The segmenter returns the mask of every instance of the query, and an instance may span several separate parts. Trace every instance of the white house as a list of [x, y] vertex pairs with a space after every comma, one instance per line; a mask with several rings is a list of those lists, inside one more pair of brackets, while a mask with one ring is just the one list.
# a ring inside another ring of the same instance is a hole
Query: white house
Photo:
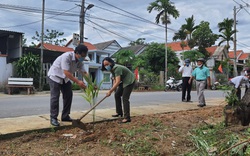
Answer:
[[0, 30], [0, 91], [3, 91], [7, 83], [8, 77], [14, 76], [12, 62], [19, 58], [22, 54], [22, 34], [24, 33], [18, 32], [8, 31], [4, 30]]

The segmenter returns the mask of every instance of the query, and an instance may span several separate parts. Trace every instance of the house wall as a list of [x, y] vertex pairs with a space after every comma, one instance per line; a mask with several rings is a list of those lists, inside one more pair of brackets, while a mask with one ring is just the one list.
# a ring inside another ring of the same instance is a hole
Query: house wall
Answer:
[[7, 83], [9, 76], [10, 78], [13, 74], [13, 65], [11, 63], [7, 63], [7, 55], [0, 55], [0, 91], [3, 91]]

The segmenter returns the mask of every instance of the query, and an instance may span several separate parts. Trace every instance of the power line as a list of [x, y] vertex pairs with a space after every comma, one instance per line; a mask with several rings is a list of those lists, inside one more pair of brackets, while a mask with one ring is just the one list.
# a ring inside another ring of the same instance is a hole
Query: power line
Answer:
[[[30, 22], [25, 24], [15, 25], [6, 27], [2, 27], [0, 28], [5, 28], [18, 27], [29, 25], [37, 23], [42, 21], [43, 20], [39, 20], [38, 21]], [[45, 20], [54, 18], [55, 17], [67, 12], [77, 7], [76, 5], [75, 7], [74, 7], [63, 12], [57, 14], [53, 16], [45, 18]]]
[[87, 20], [90, 22], [94, 24], [107, 31], [120, 37], [129, 41], [133, 41], [132, 40], [127, 38], [128, 37], [125, 37], [122, 35], [116, 32], [109, 30], [106, 28], [105, 28], [102, 26], [90, 20]]
[[[98, 1], [102, 1], [100, 2], [104, 3], [119, 10], [129, 14], [133, 16], [136, 16], [134, 17], [133, 17], [126, 15], [113, 11], [110, 12], [112, 12], [125, 16], [130, 18], [138, 20], [143, 22], [148, 23], [159, 26], [160, 27], [166, 28], [164, 27], [165, 26], [159, 25], [153, 22], [139, 16], [131, 13], [120, 8], [108, 3], [101, 0]], [[172, 31], [176, 32], [178, 31], [171, 28], [167, 28], [168, 29]], [[111, 10], [106, 9], [105, 10], [109, 11]]]

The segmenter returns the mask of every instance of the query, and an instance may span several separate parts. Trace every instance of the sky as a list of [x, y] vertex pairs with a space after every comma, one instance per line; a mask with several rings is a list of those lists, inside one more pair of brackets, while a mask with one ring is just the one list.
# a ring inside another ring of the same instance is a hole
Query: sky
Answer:
[[[148, 12], [147, 8], [153, 0], [85, 0], [85, 8], [90, 4], [94, 4], [94, 7], [88, 10], [85, 9], [85, 16], [84, 33], [85, 41], [94, 44], [112, 40], [116, 40], [122, 47], [126, 47], [131, 41], [135, 41], [139, 38], [145, 38], [146, 43], [156, 42], [161, 43], [165, 43], [165, 30], [164, 26], [155, 24], [155, 18], [158, 12], [156, 11]], [[250, 35], [249, 31], [250, 27], [250, 7], [248, 7], [250, 0], [170, 0], [179, 12], [180, 16], [176, 19], [170, 16], [171, 22], [168, 26], [168, 33], [167, 42], [173, 42], [174, 33], [178, 31], [182, 25], [187, 22], [184, 20], [194, 15], [195, 23], [197, 26], [202, 21], [206, 21], [210, 23], [210, 27], [214, 34], [219, 34], [217, 24], [227, 18], [234, 18], [234, 13], [233, 9], [236, 5], [237, 33], [237, 50], [242, 50], [245, 52], [250, 52]], [[36, 31], [41, 32], [42, 22], [42, 0], [0, 0], [0, 21], [1, 19], [0, 29], [3, 30], [22, 32], [27, 40], [27, 44], [30, 45], [32, 41], [32, 36], [35, 36]], [[45, 11], [44, 29], [55, 30], [60, 32], [64, 32], [63, 38], [66, 38], [68, 42], [75, 33], [79, 34], [79, 19], [81, 0], [45, 0]], [[230, 50], [233, 50], [233, 44], [232, 42]], [[243, 6], [241, 9], [239, 5]], [[218, 44], [219, 40], [215, 43]]]

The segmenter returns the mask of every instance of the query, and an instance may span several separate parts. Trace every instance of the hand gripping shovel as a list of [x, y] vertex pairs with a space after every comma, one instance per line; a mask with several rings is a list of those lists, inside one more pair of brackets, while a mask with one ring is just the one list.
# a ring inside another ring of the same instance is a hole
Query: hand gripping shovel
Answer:
[[78, 127], [82, 129], [86, 129], [86, 128], [85, 124], [81, 122], [82, 117], [83, 118], [96, 107], [106, 98], [108, 97], [106, 96], [97, 103], [89, 110], [79, 118], [75, 120], [73, 118], [72, 123], [72, 125], [76, 127]]

